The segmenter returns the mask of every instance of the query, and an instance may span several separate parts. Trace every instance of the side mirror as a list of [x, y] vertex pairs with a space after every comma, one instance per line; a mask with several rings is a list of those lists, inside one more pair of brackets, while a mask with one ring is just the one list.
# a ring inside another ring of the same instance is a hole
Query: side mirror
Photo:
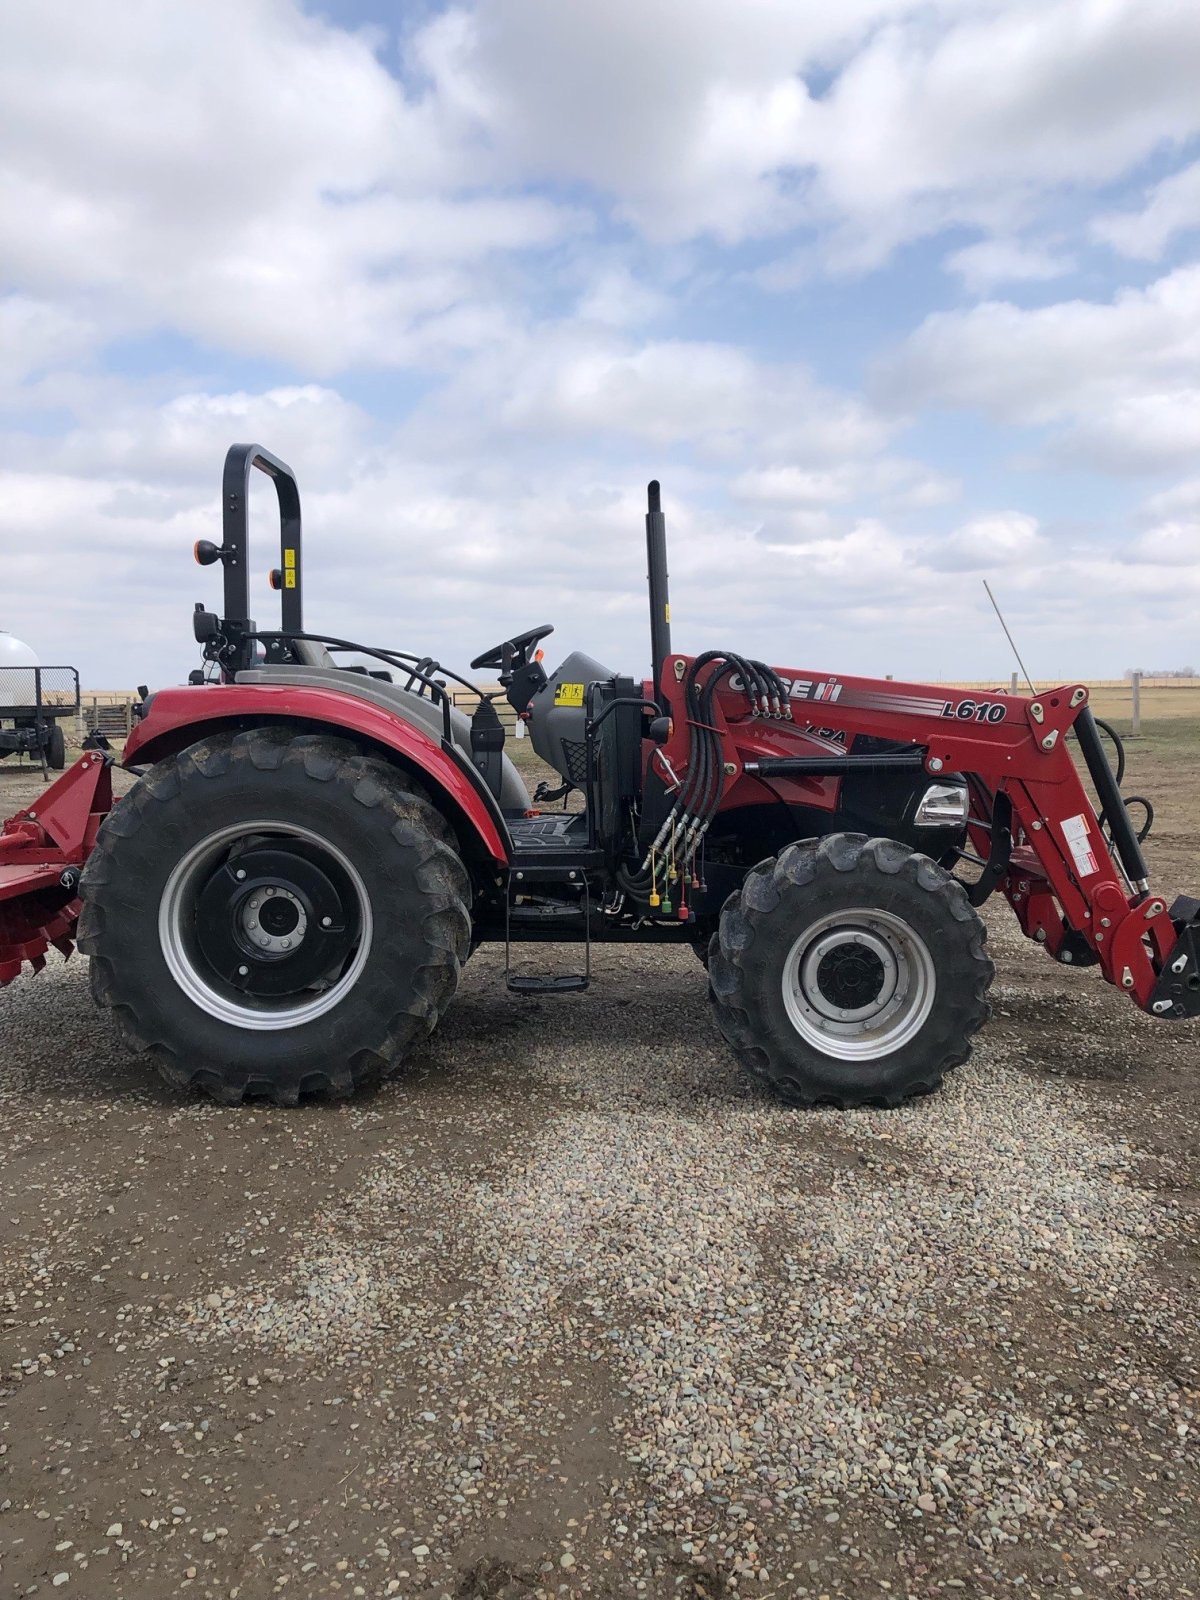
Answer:
[[197, 642], [202, 644], [214, 637], [220, 632], [220, 619], [213, 613], [205, 610], [202, 602], [197, 602], [193, 615], [193, 626], [194, 636]]

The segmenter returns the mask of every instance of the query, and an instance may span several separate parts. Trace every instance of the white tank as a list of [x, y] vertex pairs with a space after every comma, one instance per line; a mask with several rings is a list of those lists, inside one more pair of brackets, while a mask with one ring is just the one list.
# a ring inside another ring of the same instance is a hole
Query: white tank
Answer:
[[6, 631], [0, 629], [0, 716], [7, 708], [32, 706], [37, 699], [34, 669], [41, 664], [32, 649]]

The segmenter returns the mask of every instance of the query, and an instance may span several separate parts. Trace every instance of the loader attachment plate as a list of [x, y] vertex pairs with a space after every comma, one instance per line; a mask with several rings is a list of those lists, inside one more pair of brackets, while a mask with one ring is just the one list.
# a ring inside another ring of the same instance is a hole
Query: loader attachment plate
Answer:
[[1200, 900], [1181, 894], [1171, 906], [1170, 914], [1178, 933], [1175, 945], [1165, 959], [1162, 970], [1150, 999], [1149, 1009], [1152, 1014], [1171, 1019], [1191, 1018], [1200, 1014]]

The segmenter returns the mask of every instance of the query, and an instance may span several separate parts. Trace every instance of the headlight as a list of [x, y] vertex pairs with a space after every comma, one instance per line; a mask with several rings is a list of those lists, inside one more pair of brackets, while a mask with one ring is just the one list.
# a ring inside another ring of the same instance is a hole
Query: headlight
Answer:
[[914, 820], [916, 826], [961, 826], [965, 824], [969, 813], [969, 802], [966, 786], [940, 783], [929, 786], [917, 806]]

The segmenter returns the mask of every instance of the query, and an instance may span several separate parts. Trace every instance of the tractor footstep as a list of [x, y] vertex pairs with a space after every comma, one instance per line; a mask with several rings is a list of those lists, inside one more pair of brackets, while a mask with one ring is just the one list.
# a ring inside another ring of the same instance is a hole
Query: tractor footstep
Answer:
[[590, 974], [524, 975], [508, 973], [506, 977], [506, 986], [509, 991], [528, 995], [557, 994], [583, 991], [590, 986]]

